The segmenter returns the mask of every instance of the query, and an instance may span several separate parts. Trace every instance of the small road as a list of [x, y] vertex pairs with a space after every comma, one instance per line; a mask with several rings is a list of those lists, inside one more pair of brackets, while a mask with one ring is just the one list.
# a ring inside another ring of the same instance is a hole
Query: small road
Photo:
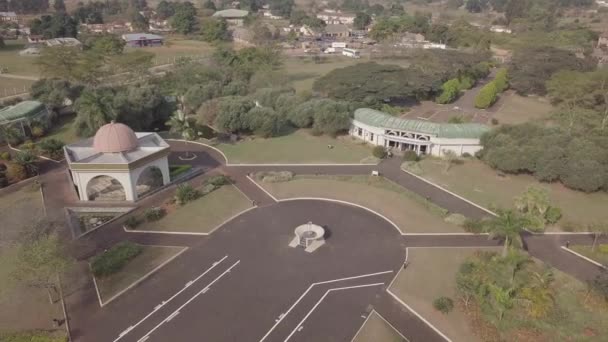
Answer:
[[0, 73], [0, 78], [7, 78], [16, 79], [27, 80], [36, 81], [40, 79], [40, 77], [38, 76], [34, 76], [18, 75], [6, 73]]

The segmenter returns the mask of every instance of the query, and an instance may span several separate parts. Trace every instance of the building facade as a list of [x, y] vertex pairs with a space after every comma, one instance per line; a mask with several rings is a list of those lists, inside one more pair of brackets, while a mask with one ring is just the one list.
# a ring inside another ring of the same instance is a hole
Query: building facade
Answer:
[[227, 9], [225, 10], [221, 10], [214, 13], [213, 17], [217, 18], [221, 18], [225, 20], [229, 24], [235, 26], [242, 26], [245, 18], [249, 15], [249, 12], [245, 10], [235, 9]]
[[137, 47], [158, 46], [162, 46], [164, 42], [164, 37], [158, 35], [145, 33], [132, 33], [130, 34], [123, 34], [122, 38], [126, 43], [127, 46], [132, 47]]
[[170, 179], [168, 160], [170, 149], [169, 145], [156, 133], [135, 133], [126, 125], [112, 122], [101, 127], [97, 132], [94, 138], [87, 139], [65, 146], [64, 150], [73, 182], [82, 201], [136, 201], [144, 195], [169, 183]]
[[419, 155], [428, 155], [441, 156], [448, 150], [460, 155], [467, 153], [472, 155], [481, 149], [480, 138], [485, 132], [489, 131], [489, 127], [484, 125], [471, 123], [458, 124], [442, 123], [436, 123], [419, 120], [411, 120], [395, 117], [379, 111], [367, 108], [360, 108], [355, 111], [349, 132], [350, 135], [374, 145], [383, 146], [389, 150], [396, 152], [403, 152], [409, 150], [415, 151]]

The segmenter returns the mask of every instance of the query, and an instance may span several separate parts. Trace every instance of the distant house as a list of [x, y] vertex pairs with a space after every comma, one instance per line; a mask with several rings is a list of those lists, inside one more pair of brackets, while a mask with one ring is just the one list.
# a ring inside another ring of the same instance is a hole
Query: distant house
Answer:
[[221, 10], [214, 13], [213, 17], [225, 19], [230, 25], [238, 26], [242, 26], [245, 18], [248, 16], [249, 12], [244, 10], [236, 9], [227, 9], [225, 10]]
[[168, 21], [166, 20], [159, 20], [151, 19], [149, 22], [149, 32], [167, 33], [172, 31], [172, 29]]
[[350, 35], [350, 30], [346, 25], [342, 24], [330, 24], [325, 27], [325, 32], [323, 33], [323, 37], [330, 38], [340, 39], [343, 38], [348, 38]]
[[0, 22], [18, 22], [18, 17], [16, 13], [14, 12], [0, 12]]
[[129, 34], [123, 34], [122, 38], [126, 43], [127, 46], [132, 47], [137, 47], [158, 46], [162, 46], [164, 42], [164, 37], [158, 35], [145, 33], [131, 33]]
[[50, 47], [56, 47], [60, 46], [65, 47], [79, 47], [82, 45], [80, 41], [74, 38], [68, 37], [66, 38], [57, 38], [49, 39], [45, 41], [46, 45]]
[[132, 27], [130, 22], [111, 22], [113, 23], [95, 24], [81, 24], [81, 28], [82, 28], [92, 33], [124, 33], [132, 31]]
[[502, 63], [507, 63], [511, 61], [512, 56], [512, 52], [509, 50], [502, 49], [492, 46], [491, 45], [491, 50], [494, 59]]
[[490, 27], [490, 31], [492, 32], [499, 33], [504, 33], [511, 34], [512, 32], [512, 30], [504, 26], [494, 25]]
[[322, 20], [328, 25], [337, 25], [341, 24], [348, 25], [354, 24], [355, 14], [346, 13], [342, 13], [338, 11], [330, 10], [324, 10], [324, 11], [316, 15], [317, 18]]

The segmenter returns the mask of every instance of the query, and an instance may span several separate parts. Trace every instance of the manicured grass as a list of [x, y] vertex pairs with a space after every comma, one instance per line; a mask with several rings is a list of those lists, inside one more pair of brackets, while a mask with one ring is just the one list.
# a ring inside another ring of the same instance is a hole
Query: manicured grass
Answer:
[[353, 342], [402, 342], [407, 341], [392, 327], [381, 317], [374, 311], [370, 315], [361, 329], [353, 340]]
[[[440, 160], [432, 158], [427, 158], [418, 163], [421, 176], [480, 205], [489, 208], [502, 207], [509, 208], [513, 206], [514, 198], [522, 193], [531, 184], [541, 184], [531, 176], [525, 175], [513, 175], [499, 176], [497, 172], [478, 160], [467, 160], [463, 164], [451, 167], [448, 173], [444, 172], [444, 163]], [[541, 183], [548, 189], [552, 205], [559, 207], [563, 213], [563, 219], [558, 223], [558, 227], [568, 227], [574, 224], [582, 228], [590, 223], [608, 220], [608, 210], [605, 209], [608, 202], [608, 194], [604, 192], [598, 192], [589, 194], [569, 189], [558, 183], [547, 184]]]
[[478, 250], [500, 250], [496, 248], [409, 248], [408, 253], [409, 266], [400, 272], [390, 288], [391, 291], [434, 325], [441, 331], [454, 341], [480, 341], [469, 325], [467, 317], [464, 312], [456, 308], [446, 315], [433, 308], [432, 303], [434, 299], [443, 296], [450, 297], [457, 303], [455, 276], [461, 264]]
[[571, 249], [587, 257], [604, 265], [608, 266], [608, 244], [597, 244], [595, 251], [592, 251], [592, 246], [588, 245], [576, 245], [570, 246], [570, 250]]
[[0, 248], [2, 243], [7, 243], [18, 238], [21, 232], [26, 228], [30, 227], [44, 217], [44, 210], [40, 190], [37, 186], [33, 185], [27, 185], [16, 191], [0, 195]]
[[198, 199], [177, 208], [158, 221], [152, 222], [145, 222], [139, 225], [137, 229], [142, 230], [208, 233], [228, 219], [242, 211], [252, 206], [251, 202], [235, 187], [230, 185], [220, 187], [220, 188]]
[[102, 302], [106, 302], [121, 291], [125, 289], [129, 286], [161, 264], [184, 249], [181, 247], [143, 246], [142, 252], [130, 261], [119, 271], [108, 276], [95, 278]]
[[[260, 138], [249, 139], [232, 144], [228, 143], [222, 143], [215, 146], [226, 154], [229, 163], [303, 163], [347, 163], [376, 162], [371, 155], [371, 147], [349, 137], [332, 138], [325, 136], [311, 136], [307, 130], [300, 130], [288, 135], [279, 137], [266, 139]], [[331, 144], [334, 148], [327, 148]]]
[[381, 177], [363, 176], [315, 176], [301, 175], [288, 182], [270, 183], [258, 182], [276, 197], [282, 199], [297, 197], [318, 197], [346, 201], [367, 207], [385, 216], [396, 224], [403, 233], [427, 233], [450, 232], [463, 232], [460, 227], [444, 222], [443, 218], [445, 211], [427, 202], [418, 196], [395, 184]]
[[164, 46], [140, 48], [130, 48], [124, 49], [127, 53], [141, 49], [148, 52], [155, 54], [155, 64], [158, 65], [166, 64], [174, 62], [174, 58], [186, 56], [192, 56], [211, 55], [214, 49], [214, 47], [208, 43], [202, 41], [186, 39], [175, 37], [170, 37]]
[[499, 121], [499, 124], [518, 124], [530, 121], [546, 119], [554, 108], [548, 101], [547, 99], [535, 97], [523, 97], [511, 92], [503, 95], [498, 111], [492, 116]]
[[67, 341], [67, 337], [63, 331], [58, 332], [38, 331], [32, 331], [28, 332], [19, 332], [3, 334], [0, 334], [0, 341], [5, 342], [63, 342]]
[[75, 126], [74, 128], [75, 115], [63, 115], [58, 118], [49, 131], [42, 139], [52, 138], [57, 139], [67, 144], [72, 143], [81, 139], [77, 136]]
[[[9, 74], [33, 76], [39, 76], [39, 72], [38, 68], [35, 64], [37, 57], [33, 56], [20, 56], [18, 52], [25, 48], [26, 42], [23, 40], [5, 40], [6, 47], [0, 50], [0, 67], [4, 67], [8, 69]], [[6, 79], [3, 78], [1, 80], [3, 84]]]
[[170, 174], [170, 178], [171, 180], [175, 180], [176, 178], [192, 169], [192, 165], [186, 164], [182, 164], [184, 165], [171, 165], [169, 166]]

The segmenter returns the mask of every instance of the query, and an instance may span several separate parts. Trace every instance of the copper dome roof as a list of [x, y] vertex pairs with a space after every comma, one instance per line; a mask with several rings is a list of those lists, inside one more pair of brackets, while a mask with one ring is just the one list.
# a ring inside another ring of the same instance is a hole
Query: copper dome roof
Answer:
[[112, 122], [105, 125], [99, 128], [95, 135], [93, 143], [93, 147], [96, 152], [103, 153], [114, 153], [130, 151], [138, 147], [138, 139], [133, 130], [126, 125], [120, 123], [116, 123], [112, 121]]

